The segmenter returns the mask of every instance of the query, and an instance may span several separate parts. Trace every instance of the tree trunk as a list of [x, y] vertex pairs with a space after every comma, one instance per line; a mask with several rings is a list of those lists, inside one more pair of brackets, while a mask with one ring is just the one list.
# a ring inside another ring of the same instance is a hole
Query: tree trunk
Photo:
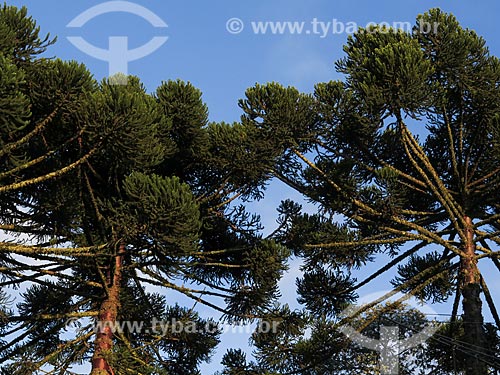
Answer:
[[466, 371], [466, 375], [488, 375], [487, 365], [481, 359], [481, 352], [483, 352], [485, 347], [485, 334], [483, 325], [482, 306], [482, 302], [480, 298], [481, 289], [480, 284], [480, 273], [477, 264], [477, 259], [475, 253], [475, 248], [473, 226], [472, 221], [469, 217], [465, 217], [466, 225], [466, 242], [464, 248], [465, 255], [461, 259], [462, 292], [463, 300], [463, 317], [464, 331], [465, 335], [464, 339], [469, 345], [470, 355], [465, 355]]
[[120, 242], [119, 249], [115, 259], [113, 275], [109, 269], [107, 276], [108, 290], [108, 294], [105, 299], [101, 304], [96, 329], [96, 334], [94, 354], [92, 360], [92, 370], [90, 375], [114, 375], [115, 373], [106, 359], [107, 353], [111, 351], [113, 347], [113, 337], [117, 322], [117, 316], [120, 305], [120, 289], [122, 277], [122, 268], [123, 258], [125, 251], [125, 246], [123, 242]]

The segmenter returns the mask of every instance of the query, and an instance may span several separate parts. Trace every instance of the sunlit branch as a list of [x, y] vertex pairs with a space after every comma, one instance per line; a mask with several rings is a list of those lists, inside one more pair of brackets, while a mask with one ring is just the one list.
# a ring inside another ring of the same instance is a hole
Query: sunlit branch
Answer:
[[354, 247], [372, 245], [379, 245], [399, 243], [404, 243], [409, 241], [408, 237], [406, 236], [404, 237], [391, 238], [376, 240], [378, 239], [366, 239], [350, 241], [343, 241], [326, 243], [312, 244], [307, 244], [303, 246], [306, 248], [327, 248], [350, 247]]
[[30, 186], [46, 181], [50, 179], [59, 177], [69, 172], [77, 167], [83, 163], [89, 158], [96, 152], [98, 148], [96, 147], [91, 150], [84, 156], [78, 160], [70, 164], [65, 167], [58, 170], [39, 177], [34, 178], [20, 182], [0, 187], [0, 193], [4, 193], [10, 191], [21, 189]]
[[4, 178], [29, 168], [45, 160], [59, 151], [65, 147], [70, 143], [76, 140], [83, 132], [83, 128], [74, 136], [69, 139], [65, 142], [59, 147], [54, 150], [52, 150], [41, 156], [34, 159], [15, 168], [9, 170], [0, 174], [0, 180]]
[[[420, 167], [418, 163], [412, 155], [412, 151], [418, 156], [419, 156], [418, 149], [412, 141], [416, 142], [413, 137], [405, 132], [406, 126], [401, 123], [403, 134], [403, 141], [406, 154], [413, 166], [426, 181], [428, 186], [432, 191], [436, 197], [441, 203], [443, 207], [446, 211], [450, 220], [453, 224], [457, 232], [465, 243], [465, 232], [461, 229], [466, 226], [462, 217], [459, 213], [452, 198], [445, 192], [446, 188], [439, 190], [440, 186], [439, 181], [437, 186], [433, 183], [425, 171]], [[433, 170], [432, 166], [428, 166], [430, 163], [425, 155], [419, 157], [431, 174], [432, 175], [431, 169]], [[457, 221], [458, 219], [462, 225], [461, 227]]]
[[36, 124], [33, 130], [32, 130], [22, 138], [15, 142], [10, 143], [4, 146], [0, 150], [0, 157], [5, 155], [19, 147], [25, 144], [33, 137], [42, 131], [54, 118], [59, 110], [62, 106], [62, 103], [56, 107], [45, 119]]
[[95, 252], [103, 249], [107, 246], [105, 245], [87, 247], [67, 248], [54, 248], [40, 247], [35, 245], [31, 246], [25, 246], [8, 242], [0, 242], [0, 252], [8, 253], [12, 253], [22, 255], [27, 255], [36, 256], [44, 254], [59, 255], [65, 256], [80, 257], [94, 257], [100, 253]]

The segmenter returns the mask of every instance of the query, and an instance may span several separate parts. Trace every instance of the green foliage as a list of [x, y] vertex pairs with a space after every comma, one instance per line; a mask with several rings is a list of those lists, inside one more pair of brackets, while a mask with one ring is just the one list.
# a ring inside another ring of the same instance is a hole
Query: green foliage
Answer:
[[448, 322], [440, 327], [428, 344], [425, 355], [422, 360], [427, 362], [434, 361], [430, 366], [434, 374], [445, 375], [457, 373], [465, 373], [470, 362], [469, 355], [471, 352], [477, 355], [484, 356], [490, 364], [498, 366], [500, 359], [498, 355], [500, 344], [500, 338], [498, 332], [498, 328], [491, 324], [486, 324], [485, 328], [487, 340], [487, 345], [482, 351], [478, 348], [469, 346], [466, 337], [466, 328], [462, 319], [456, 321]]
[[[31, 18], [27, 16], [26, 9], [4, 6], [0, 16], [1, 31], [13, 36], [12, 39], [2, 36], [2, 40], [5, 44], [0, 57], [0, 62], [3, 66], [2, 73], [0, 95], [3, 99], [0, 134], [0, 185], [4, 190], [0, 201], [2, 222], [23, 222], [23, 217], [28, 217], [31, 224], [30, 232], [41, 236], [55, 233], [54, 221], [58, 214], [34, 203], [41, 199], [40, 194], [45, 194], [51, 185], [61, 195], [51, 197], [55, 202], [65, 199], [65, 190], [54, 181], [69, 170], [71, 165], [86, 155], [87, 150], [78, 149], [78, 137], [85, 138], [84, 128], [78, 118], [81, 112], [85, 98], [96, 86], [92, 76], [83, 65], [59, 60], [35, 59], [36, 55], [44, 51], [46, 47], [52, 43], [47, 37], [42, 40], [38, 37], [39, 29]], [[32, 186], [38, 182], [37, 188]]]
[[219, 374], [224, 375], [244, 375], [249, 374], [249, 365], [247, 364], [246, 355], [241, 349], [229, 349], [222, 359], [221, 364], [226, 368]]
[[[347, 225], [334, 222], [329, 218], [319, 215], [299, 214], [296, 213], [288, 217], [288, 230], [282, 232], [279, 236], [280, 240], [288, 247], [293, 250], [295, 255], [304, 257], [304, 270], [312, 270], [318, 267], [326, 266], [333, 267], [337, 269], [343, 269], [359, 268], [372, 259], [372, 253], [376, 251], [375, 247], [367, 245], [357, 245], [355, 241], [359, 240], [359, 236], [357, 232], [350, 229]], [[330, 244], [335, 242], [346, 244], [336, 246], [333, 252]], [[308, 244], [316, 244], [313, 246], [308, 246]]]
[[206, 127], [208, 120], [208, 108], [202, 101], [202, 96], [201, 91], [194, 87], [191, 83], [185, 83], [178, 80], [174, 81], [163, 82], [156, 90], [156, 99], [161, 112], [166, 117], [166, 123], [170, 125], [170, 129], [161, 129], [165, 134], [173, 143], [175, 148], [174, 155], [169, 160], [164, 162], [163, 167], [163, 173], [174, 173], [187, 178], [196, 171], [196, 166], [203, 162], [203, 158], [207, 153], [208, 144], [207, 133], [204, 128]]
[[[4, 291], [0, 289], [0, 333], [3, 337], [7, 331], [8, 323], [9, 319], [13, 313], [10, 309], [9, 311], [9, 306], [11, 302], [7, 293]], [[0, 340], [0, 345], [4, 345], [5, 343], [2, 338], [2, 340]]]
[[[135, 172], [126, 177], [123, 188], [126, 198], [126, 203], [116, 220], [125, 220], [129, 222], [126, 228], [126, 232], [131, 232], [143, 240], [142, 246], [152, 246], [159, 252], [154, 255], [160, 257], [173, 257], [191, 252], [198, 249], [197, 242], [201, 225], [199, 207], [192, 194], [187, 184], [182, 184], [177, 177], [167, 178], [156, 175], [147, 175]], [[132, 236], [131, 241], [136, 242]]]
[[284, 261], [287, 259], [289, 254], [287, 249], [269, 240], [263, 240], [258, 243], [252, 248], [248, 249], [243, 255], [243, 263], [245, 267], [242, 271], [235, 275], [233, 282], [233, 287], [235, 291], [231, 298], [226, 299], [228, 307], [228, 311], [235, 315], [232, 317], [229, 313], [226, 318], [230, 321], [238, 321], [245, 320], [252, 317], [256, 312], [259, 313], [269, 307], [272, 301], [279, 297], [279, 292], [277, 283], [282, 273], [288, 269]]
[[[248, 362], [241, 351], [230, 350], [225, 355], [222, 363], [225, 367], [221, 374], [238, 374], [252, 375], [300, 373], [309, 375], [328, 374], [380, 374], [379, 353], [364, 348], [338, 331], [336, 322], [320, 317], [314, 317], [303, 311], [290, 311], [287, 306], [277, 307], [262, 319], [263, 321], [276, 322], [277, 329], [270, 332], [257, 329], [252, 336], [252, 342], [255, 347], [256, 362]], [[380, 328], [384, 326], [398, 326], [400, 340], [410, 337], [414, 330], [420, 330], [428, 323], [421, 313], [400, 303], [393, 303], [371, 309], [352, 319], [347, 323], [369, 338], [377, 340], [380, 338]], [[425, 348], [421, 346], [402, 352], [399, 357], [401, 374], [420, 373], [427, 365], [423, 364], [421, 368], [417, 367], [412, 359], [416, 356], [423, 358]]]
[[234, 186], [247, 186], [242, 192], [243, 197], [262, 198], [261, 189], [265, 184], [269, 177], [269, 170], [272, 163], [267, 158], [265, 151], [260, 142], [256, 141], [253, 136], [256, 133], [251, 129], [245, 127], [238, 123], [228, 124], [223, 122], [221, 123], [209, 123], [207, 130], [210, 147], [206, 160], [205, 173], [208, 173], [213, 181], [227, 180], [229, 187]]
[[408, 34], [400, 30], [388, 29], [373, 25], [370, 29], [360, 29], [353, 36], [349, 36], [344, 51], [348, 55], [336, 64], [338, 71], [348, 75], [346, 86], [351, 89], [359, 100], [368, 107], [371, 112], [395, 115], [397, 111], [402, 110], [411, 115], [419, 112], [427, 98], [426, 85], [429, 77], [432, 72], [432, 64], [427, 61], [418, 41]]
[[302, 304], [315, 315], [320, 316], [336, 316], [358, 297], [353, 291], [354, 282], [348, 276], [318, 268], [305, 274], [303, 278], [297, 280], [298, 302]]
[[[398, 266], [398, 275], [392, 282], [393, 286], [405, 285], [402, 292], [410, 292], [419, 286], [419, 282], [413, 280], [418, 280], [417, 275], [429, 268], [434, 267], [439, 264], [442, 259], [442, 255], [437, 252], [431, 252], [423, 256], [415, 255], [410, 256], [406, 264]], [[414, 294], [417, 298], [430, 300], [433, 303], [439, 303], [447, 300], [453, 293], [453, 287], [456, 283], [456, 270], [451, 268], [450, 262], [438, 265], [438, 270], [435, 272], [440, 275], [423, 288], [417, 290]]]
[[1, 110], [0, 115], [0, 126], [1, 132], [0, 142], [2, 147], [10, 140], [15, 132], [20, 130], [26, 125], [30, 115], [29, 104], [29, 100], [23, 93], [21, 89], [24, 83], [24, 72], [15, 65], [4, 55], [0, 55], [0, 106]]
[[264, 85], [256, 85], [245, 92], [246, 98], [238, 102], [244, 113], [241, 120], [243, 125], [260, 131], [257, 133], [261, 154], [262, 161], [275, 159], [282, 150], [298, 144], [297, 139], [302, 144], [306, 143], [316, 121], [316, 114], [314, 110], [314, 102], [312, 96], [299, 93], [295, 88], [291, 87], [286, 88], [276, 83], [271, 83]]
[[36, 24], [32, 17], [28, 17], [28, 12], [26, 6], [19, 9], [13, 6], [8, 6], [5, 2], [0, 11], [0, 53], [7, 56], [12, 56], [16, 65], [30, 62], [35, 56], [44, 52], [46, 48], [55, 42], [55, 38], [51, 40], [49, 34], [42, 38], [39, 34], [41, 30]]
[[[136, 288], [131, 288], [123, 293], [122, 305], [123, 309], [118, 321], [142, 323], [142, 329], [140, 333], [136, 331], [130, 332], [126, 328], [118, 334], [134, 343], [149, 343], [156, 342], [156, 345], [136, 346], [134, 353], [118, 341], [109, 358], [111, 366], [117, 369], [119, 374], [135, 374], [139, 372], [151, 374], [171, 374], [190, 375], [199, 374], [197, 369], [200, 363], [208, 361], [219, 341], [220, 331], [216, 323], [210, 319], [203, 319], [191, 309], [184, 308], [177, 305], [167, 306], [164, 296], [148, 294], [145, 301], [138, 303], [141, 299], [140, 295], [133, 296], [129, 293]], [[144, 310], [144, 303], [150, 306]], [[158, 355], [160, 349], [162, 356]]]
[[165, 156], [165, 147], [159, 138], [160, 134], [160, 124], [163, 120], [152, 97], [146, 94], [145, 89], [137, 77], [128, 77], [127, 85], [115, 85], [107, 81], [103, 81], [100, 88], [92, 102], [92, 107], [88, 110], [89, 122], [99, 124], [100, 128], [98, 134], [93, 135], [98, 138], [110, 134], [106, 142], [106, 146], [94, 159], [96, 170], [103, 179], [113, 186], [119, 189], [119, 185], [123, 180], [124, 176], [133, 171], [147, 171], [161, 163]]

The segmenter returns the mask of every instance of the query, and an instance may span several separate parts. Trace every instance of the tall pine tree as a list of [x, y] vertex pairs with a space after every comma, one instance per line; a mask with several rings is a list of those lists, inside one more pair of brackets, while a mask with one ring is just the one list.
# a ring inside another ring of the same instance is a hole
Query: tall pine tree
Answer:
[[[244, 111], [243, 124], [275, 154], [274, 176], [301, 193], [318, 207], [318, 214], [302, 215], [296, 204], [285, 202], [280, 208], [285, 217], [279, 236], [283, 243], [304, 259], [304, 277], [298, 281], [300, 300], [311, 311], [335, 314], [356, 298], [356, 290], [392, 269], [398, 272], [392, 283], [393, 289], [433, 302], [441, 302], [453, 297], [452, 322], [456, 322], [459, 305], [462, 300], [463, 341], [471, 348], [461, 369], [468, 375], [486, 375], [496, 357], [486, 340], [481, 293], [495, 319], [496, 329], [500, 328], [500, 319], [479, 265], [490, 261], [499, 272], [498, 250], [500, 229], [498, 191], [499, 187], [499, 161], [500, 66], [498, 58], [490, 55], [483, 39], [470, 30], [461, 28], [453, 16], [434, 9], [419, 17], [412, 33], [378, 27], [360, 30], [350, 37], [344, 49], [346, 56], [336, 64], [338, 71], [346, 75], [346, 80], [317, 84], [313, 96], [301, 94], [294, 89], [272, 84], [250, 88], [240, 104]], [[353, 270], [361, 269], [382, 253], [390, 258], [378, 271], [359, 280], [354, 279]]]
[[[128, 85], [114, 85], [108, 79], [98, 85], [81, 65], [54, 60], [37, 60], [26, 70], [30, 74], [20, 95], [19, 111], [24, 110], [28, 125], [19, 124], [21, 133], [29, 125], [34, 129], [21, 149], [27, 162], [4, 169], [21, 185], [6, 181], [1, 203], [12, 211], [2, 211], [2, 229], [30, 235], [31, 244], [6, 242], [1, 246], [14, 267], [3, 267], [1, 272], [11, 278], [2, 285], [32, 284], [12, 311], [8, 311], [2, 327], [8, 333], [0, 349], [4, 372], [21, 374], [45, 372], [68, 373], [74, 364], [90, 363], [93, 374], [175, 373], [192, 375], [201, 361], [207, 360], [218, 341], [219, 332], [214, 321], [201, 319], [193, 309], [182, 307], [149, 289], [173, 290], [223, 313], [228, 320], [239, 321], [257, 318], [277, 294], [277, 280], [284, 269], [287, 250], [261, 237], [259, 219], [233, 203], [237, 199], [259, 198], [267, 170], [251, 168], [244, 164], [244, 155], [234, 159], [236, 141], [247, 134], [237, 125], [207, 123], [208, 112], [198, 89], [180, 81], [169, 81], [161, 85], [155, 95], [149, 95], [136, 77], [128, 77]], [[181, 322], [191, 330], [178, 332], [173, 327], [153, 326], [155, 322]], [[142, 325], [115, 329], [121, 322], [135, 322]], [[71, 334], [66, 326], [69, 318], [77, 330]], [[26, 11], [7, 8], [11, 11], [26, 17]], [[234, 172], [247, 169], [252, 172], [247, 176]], [[7, 118], [8, 126], [17, 126], [14, 120]]]

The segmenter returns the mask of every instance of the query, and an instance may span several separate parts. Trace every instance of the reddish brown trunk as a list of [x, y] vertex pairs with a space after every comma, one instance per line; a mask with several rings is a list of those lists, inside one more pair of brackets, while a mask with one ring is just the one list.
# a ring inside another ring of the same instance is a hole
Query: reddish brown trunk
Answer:
[[125, 251], [125, 247], [124, 243], [120, 243], [118, 253], [115, 258], [114, 269], [112, 275], [110, 270], [107, 275], [108, 290], [109, 292], [105, 299], [101, 304], [98, 319], [94, 353], [92, 360], [92, 368], [91, 375], [114, 375], [114, 371], [106, 360], [106, 353], [112, 350], [113, 346], [113, 329], [116, 325], [117, 321], [117, 316], [120, 305], [120, 288], [122, 277], [122, 268], [123, 258]]
[[475, 247], [473, 225], [471, 218], [466, 216], [465, 218], [466, 224], [465, 232], [466, 236], [466, 241], [464, 245], [464, 255], [461, 260], [462, 293], [463, 299], [463, 318], [465, 337], [463, 339], [469, 343], [471, 353], [466, 360], [466, 375], [487, 375], [487, 368], [480, 355], [473, 354], [483, 351], [485, 347], [485, 336], [483, 327], [482, 304], [480, 297], [481, 290], [480, 285], [480, 273], [477, 264], [477, 258], [475, 252]]

